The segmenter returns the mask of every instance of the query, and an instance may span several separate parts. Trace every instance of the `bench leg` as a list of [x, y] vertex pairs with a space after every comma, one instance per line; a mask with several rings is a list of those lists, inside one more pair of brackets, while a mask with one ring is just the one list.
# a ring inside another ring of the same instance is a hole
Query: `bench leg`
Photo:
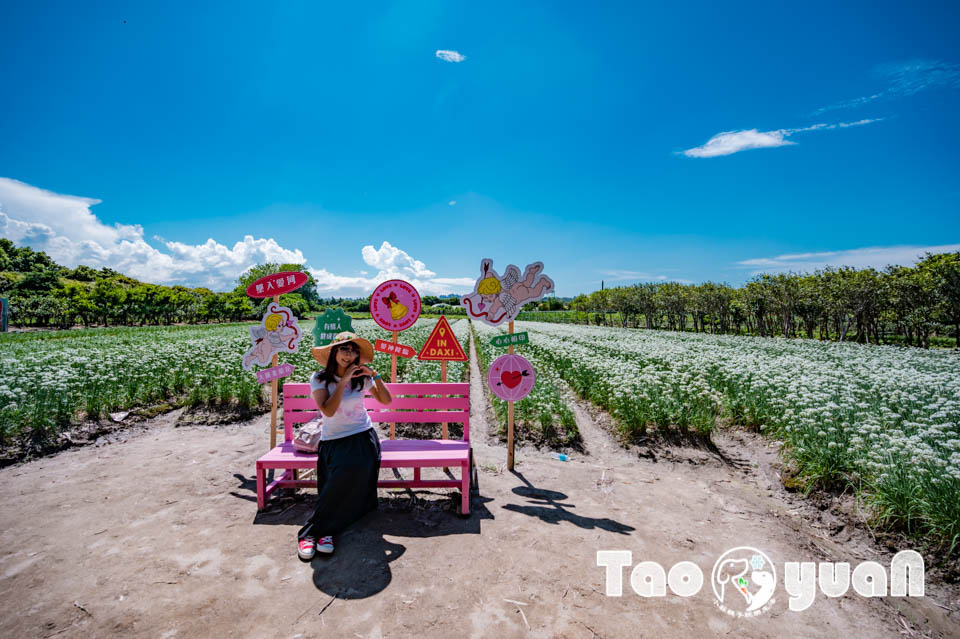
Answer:
[[461, 514], [465, 516], [469, 515], [470, 493], [470, 475], [471, 475], [469, 462], [464, 462], [461, 466], [461, 493], [462, 497], [461, 502]]
[[266, 469], [261, 467], [258, 463], [257, 468], [257, 504], [258, 510], [262, 510], [265, 506], [266, 497], [265, 493], [266, 483]]

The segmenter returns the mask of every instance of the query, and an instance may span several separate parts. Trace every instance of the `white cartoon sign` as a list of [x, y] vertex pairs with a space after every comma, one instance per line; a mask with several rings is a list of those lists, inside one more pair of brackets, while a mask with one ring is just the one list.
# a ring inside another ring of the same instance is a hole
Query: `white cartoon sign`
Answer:
[[518, 267], [512, 264], [507, 267], [502, 278], [492, 267], [493, 260], [486, 258], [481, 261], [481, 273], [476, 282], [474, 292], [462, 298], [461, 304], [471, 318], [483, 321], [493, 326], [514, 320], [525, 303], [542, 299], [548, 293], [554, 290], [554, 283], [550, 278], [542, 274], [543, 262], [537, 262], [527, 265], [522, 275]]
[[298, 320], [289, 308], [280, 306], [275, 301], [269, 304], [260, 325], [251, 327], [250, 334], [252, 345], [243, 358], [243, 367], [246, 371], [251, 369], [255, 363], [261, 366], [267, 366], [271, 364], [272, 356], [276, 353], [296, 353], [303, 334], [298, 324]]

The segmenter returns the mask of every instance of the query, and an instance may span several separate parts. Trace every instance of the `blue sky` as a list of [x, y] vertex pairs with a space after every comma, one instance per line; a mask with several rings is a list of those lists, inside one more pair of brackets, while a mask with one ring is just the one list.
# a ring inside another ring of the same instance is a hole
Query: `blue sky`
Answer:
[[416, 282], [423, 293], [468, 291], [482, 258], [493, 257], [495, 269], [541, 260], [562, 296], [646, 280], [746, 282], [756, 271], [801, 270], [842, 263], [860, 266], [908, 262], [930, 247], [960, 251], [960, 45], [960, 9], [952, 2], [883, 3], [665, 3], [651, 7], [636, 3], [282, 3], [23, 3], [5, 7], [0, 27], [0, 235], [48, 252], [61, 263], [109, 266], [149, 281], [230, 288], [238, 273], [258, 260], [291, 259], [311, 267], [324, 295], [368, 293], [379, 280], [399, 276]]

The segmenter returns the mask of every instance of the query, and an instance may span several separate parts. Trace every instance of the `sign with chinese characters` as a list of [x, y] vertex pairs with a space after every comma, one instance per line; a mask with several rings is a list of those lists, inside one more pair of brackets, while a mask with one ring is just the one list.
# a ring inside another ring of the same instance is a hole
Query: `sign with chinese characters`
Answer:
[[355, 332], [352, 326], [352, 318], [341, 309], [329, 309], [317, 318], [313, 331], [314, 339], [314, 346], [324, 346], [332, 342], [332, 341], [337, 334], [344, 331]]
[[9, 320], [9, 302], [7, 298], [0, 298], [0, 332], [7, 332]]
[[412, 326], [420, 316], [421, 308], [421, 301], [419, 293], [411, 284], [402, 280], [389, 280], [379, 285], [371, 295], [370, 304], [371, 315], [375, 322], [382, 328], [389, 331], [403, 331]]
[[529, 339], [527, 331], [518, 333], [498, 335], [491, 339], [491, 344], [496, 347], [506, 347], [529, 343]]
[[376, 339], [373, 350], [406, 358], [410, 358], [414, 356], [416, 352], [412, 347], [380, 339]]
[[297, 319], [289, 308], [283, 307], [272, 301], [268, 306], [260, 325], [250, 327], [251, 348], [243, 356], [243, 370], [250, 370], [256, 362], [260, 367], [270, 365], [273, 354], [282, 352], [293, 353], [297, 352], [299, 342], [302, 338], [302, 332]]
[[308, 282], [308, 274], [297, 271], [288, 271], [272, 274], [258, 279], [247, 287], [246, 292], [249, 297], [260, 298], [270, 297], [294, 291]]
[[535, 382], [535, 373], [533, 367], [528, 360], [518, 355], [508, 354], [499, 357], [491, 364], [488, 373], [488, 385], [496, 396], [505, 401], [517, 401], [527, 396], [531, 391]]
[[294, 372], [295, 367], [291, 364], [287, 363], [283, 363], [278, 366], [262, 370], [256, 372], [257, 382], [261, 384], [277, 379], [289, 376]]
[[441, 316], [418, 355], [418, 360], [447, 361], [466, 361], [468, 358], [445, 317]]
[[493, 326], [514, 320], [524, 304], [542, 299], [546, 294], [554, 290], [554, 283], [550, 278], [542, 274], [543, 262], [537, 262], [527, 265], [522, 275], [518, 267], [514, 265], [508, 265], [502, 277], [493, 269], [491, 259], [486, 258], [481, 261], [480, 277], [476, 281], [474, 292], [462, 298], [461, 303], [471, 318], [482, 321]]

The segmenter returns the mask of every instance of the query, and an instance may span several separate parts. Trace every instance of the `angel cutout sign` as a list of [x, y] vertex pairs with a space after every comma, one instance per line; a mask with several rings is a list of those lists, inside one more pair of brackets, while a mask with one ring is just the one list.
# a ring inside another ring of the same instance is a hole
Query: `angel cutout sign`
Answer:
[[284, 352], [293, 353], [297, 352], [299, 342], [303, 335], [297, 319], [289, 308], [280, 306], [275, 301], [269, 304], [260, 325], [251, 327], [250, 334], [252, 345], [243, 358], [243, 370], [250, 370], [255, 363], [264, 366], [270, 365], [273, 354]]
[[462, 298], [461, 303], [470, 317], [494, 326], [514, 320], [525, 303], [542, 299], [548, 293], [554, 290], [554, 283], [550, 278], [542, 274], [543, 263], [538, 261], [527, 265], [522, 275], [518, 267], [512, 264], [507, 267], [502, 278], [492, 267], [493, 259], [486, 258], [481, 261], [481, 274], [476, 283], [474, 292]]

